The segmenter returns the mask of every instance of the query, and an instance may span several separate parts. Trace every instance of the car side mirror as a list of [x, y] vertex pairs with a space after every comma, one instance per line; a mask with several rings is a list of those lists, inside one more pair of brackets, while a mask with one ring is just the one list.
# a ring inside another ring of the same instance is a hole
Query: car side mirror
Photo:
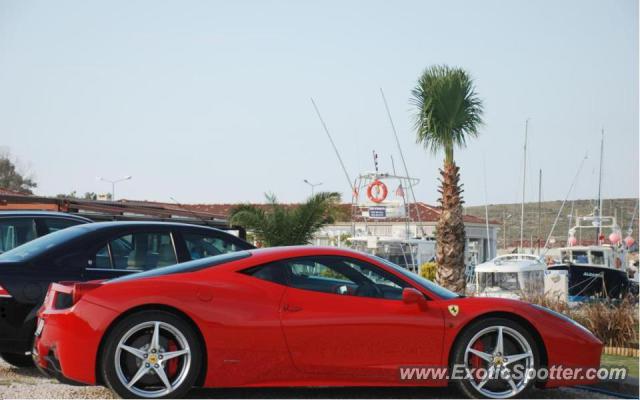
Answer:
[[402, 292], [402, 299], [405, 304], [415, 304], [419, 305], [421, 309], [426, 308], [427, 306], [427, 301], [424, 296], [421, 292], [414, 288], [404, 288]]

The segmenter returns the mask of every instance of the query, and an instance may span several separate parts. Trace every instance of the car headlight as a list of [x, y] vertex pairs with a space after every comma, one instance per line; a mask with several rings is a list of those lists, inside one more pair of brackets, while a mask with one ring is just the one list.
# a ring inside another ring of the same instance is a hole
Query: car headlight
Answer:
[[583, 330], [592, 336], [595, 337], [591, 331], [579, 323], [563, 314], [548, 308], [535, 304], [531, 304], [532, 307], [550, 314], [571, 324]]

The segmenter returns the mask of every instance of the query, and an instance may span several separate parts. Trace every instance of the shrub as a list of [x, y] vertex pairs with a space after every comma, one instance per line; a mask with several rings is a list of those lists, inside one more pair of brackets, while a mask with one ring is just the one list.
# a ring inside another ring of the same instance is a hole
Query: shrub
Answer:
[[432, 281], [435, 281], [437, 265], [436, 262], [427, 262], [420, 265], [419, 272], [421, 276]]
[[567, 302], [543, 296], [523, 297], [525, 301], [543, 306], [568, 316], [588, 329], [606, 345], [616, 347], [629, 347], [634, 348], [638, 346], [639, 336], [638, 328], [639, 324], [638, 313], [638, 304], [630, 297], [618, 302], [599, 302], [583, 303], [571, 308]]
[[591, 331], [597, 337], [607, 345], [617, 347], [638, 347], [638, 311], [636, 304], [632, 303], [628, 298], [618, 304], [602, 303], [589, 303], [575, 310], [572, 314], [572, 318]]

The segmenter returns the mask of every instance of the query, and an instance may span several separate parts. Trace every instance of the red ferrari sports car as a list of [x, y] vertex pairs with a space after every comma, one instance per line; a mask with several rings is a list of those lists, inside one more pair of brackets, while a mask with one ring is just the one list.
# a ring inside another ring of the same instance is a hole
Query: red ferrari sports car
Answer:
[[[554, 379], [541, 379], [532, 373], [515, 374], [517, 369], [529, 371], [554, 366], [589, 368], [599, 366], [602, 343], [587, 330], [571, 320], [542, 307], [512, 300], [461, 297], [381, 258], [343, 249], [304, 246], [242, 251], [194, 261], [101, 282], [52, 284], [40, 312], [33, 353], [37, 366], [63, 381], [92, 385], [105, 384], [122, 397], [157, 398], [183, 396], [191, 387], [342, 386], [444, 386], [452, 382], [467, 396], [501, 398], [522, 395], [535, 384], [546, 387], [590, 383], [595, 381], [578, 375]], [[465, 373], [455, 378], [456, 368]]]

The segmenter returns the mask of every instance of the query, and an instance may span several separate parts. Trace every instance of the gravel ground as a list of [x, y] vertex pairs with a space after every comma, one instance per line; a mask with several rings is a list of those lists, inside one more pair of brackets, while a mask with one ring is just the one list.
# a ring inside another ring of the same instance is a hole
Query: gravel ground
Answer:
[[[310, 398], [350, 399], [370, 398], [381, 399], [406, 398], [456, 398], [457, 394], [449, 389], [437, 388], [286, 388], [252, 389], [197, 389], [190, 392], [189, 397], [194, 398], [224, 398], [239, 399], [243, 398], [260, 399], [287, 399]], [[54, 379], [45, 378], [35, 369], [18, 369], [11, 367], [0, 359], [0, 399], [28, 399], [115, 398], [114, 394], [109, 390], [103, 387], [82, 387], [60, 384]], [[604, 395], [571, 388], [548, 390], [535, 390], [530, 397], [538, 399], [605, 399], [610, 397]]]

